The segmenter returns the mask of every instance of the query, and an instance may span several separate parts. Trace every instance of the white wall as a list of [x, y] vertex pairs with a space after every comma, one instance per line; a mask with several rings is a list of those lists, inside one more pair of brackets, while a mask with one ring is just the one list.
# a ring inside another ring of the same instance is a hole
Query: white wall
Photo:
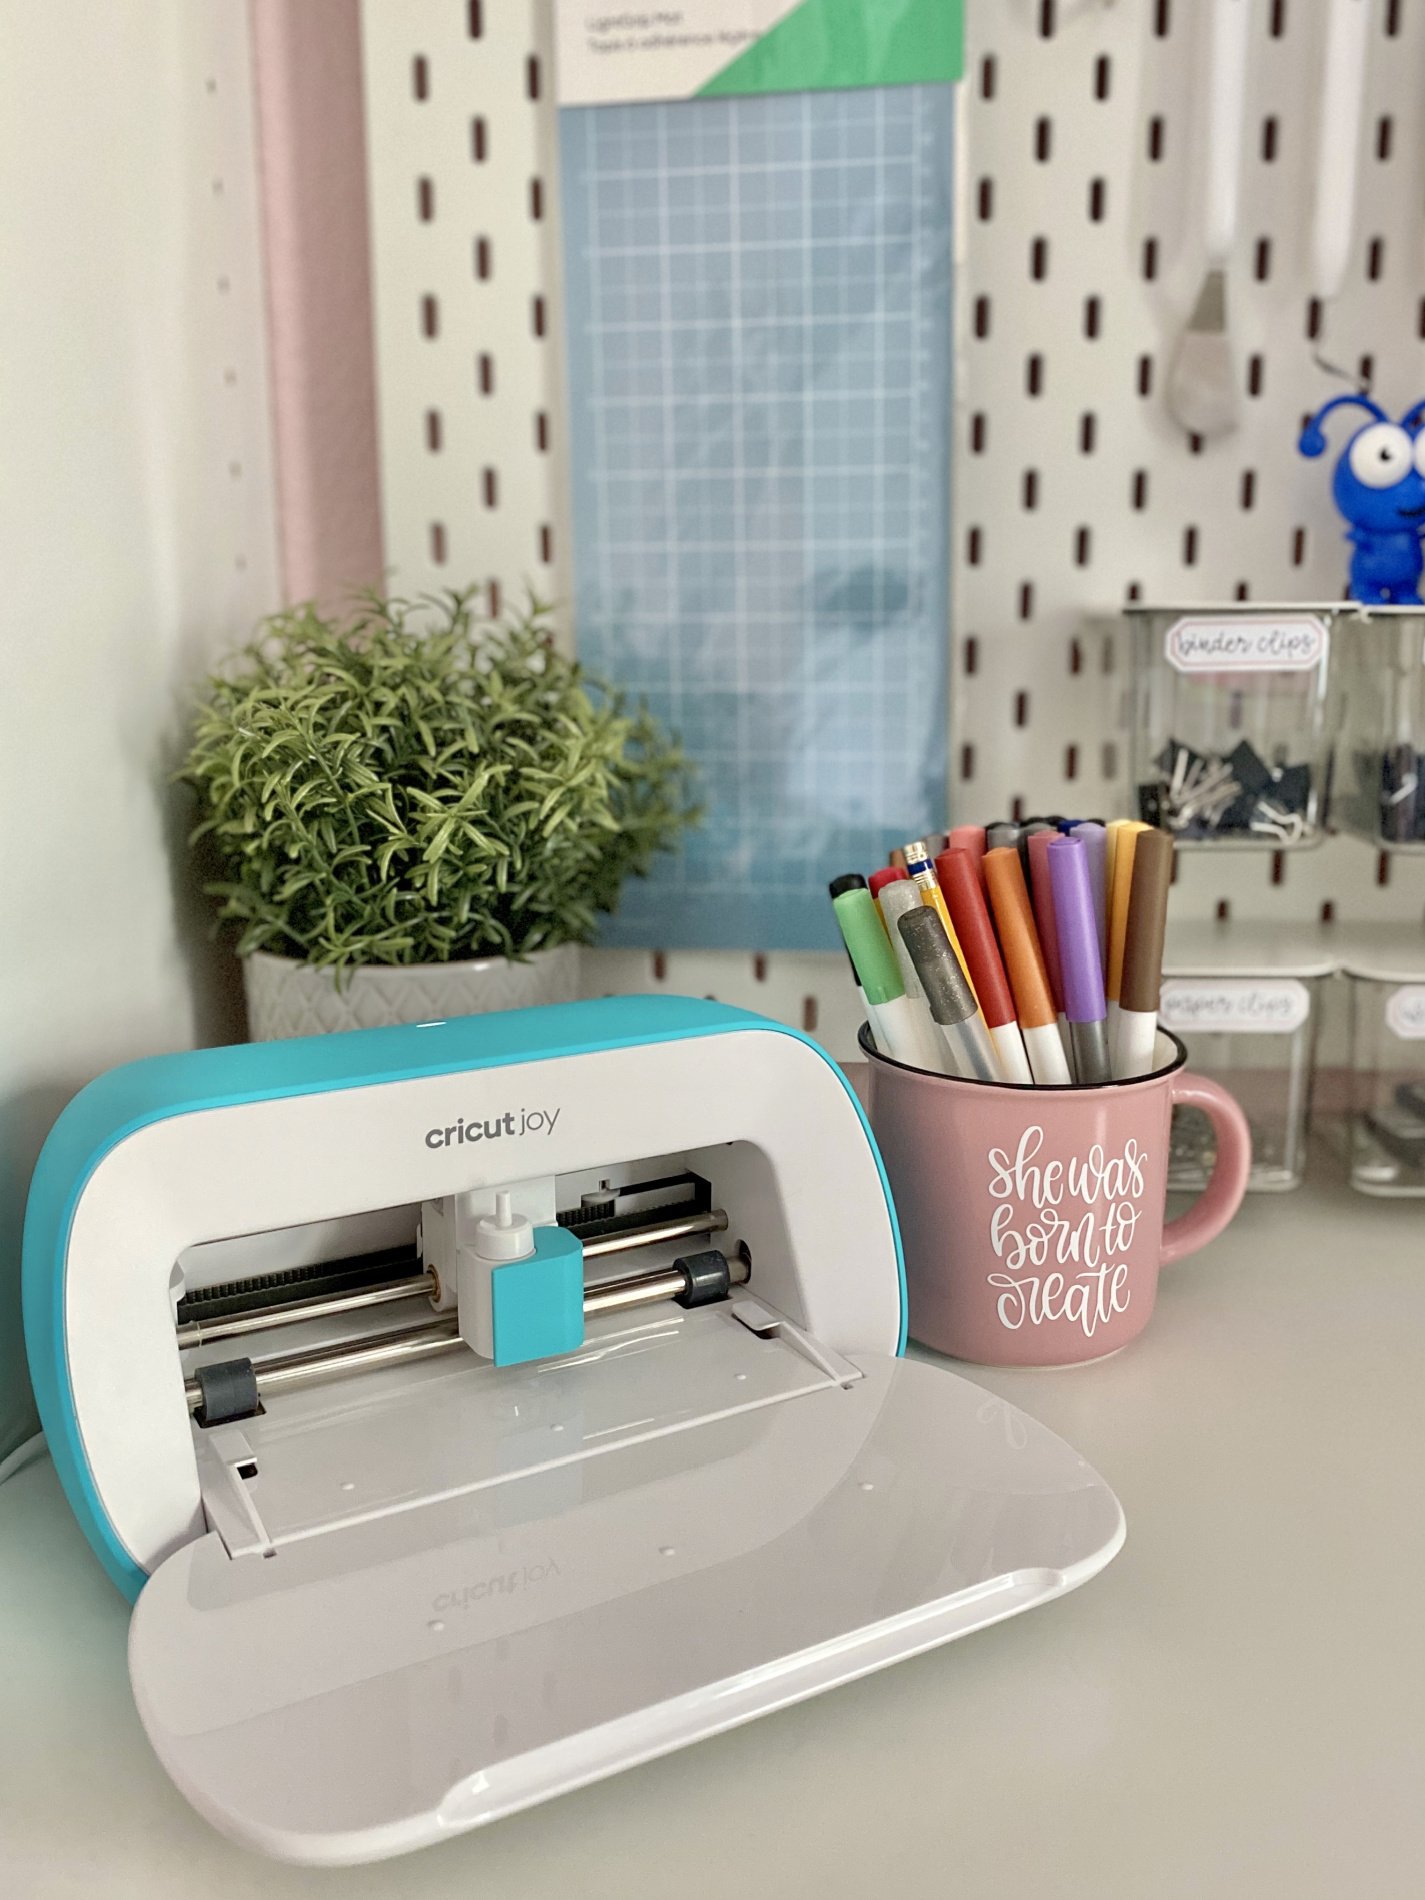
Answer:
[[228, 955], [207, 939], [207, 909], [187, 871], [182, 798], [166, 781], [180, 751], [190, 684], [275, 601], [276, 575], [246, 8], [242, 0], [0, 0], [0, 654], [0, 1455], [32, 1423], [19, 1330], [18, 1265], [23, 1200], [36, 1151], [61, 1104], [91, 1075], [125, 1058], [240, 1034]]

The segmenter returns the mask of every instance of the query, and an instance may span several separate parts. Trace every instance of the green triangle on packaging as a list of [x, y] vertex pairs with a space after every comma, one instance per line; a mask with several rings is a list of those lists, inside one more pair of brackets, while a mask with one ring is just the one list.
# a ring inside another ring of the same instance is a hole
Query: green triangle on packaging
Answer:
[[799, 4], [698, 90], [698, 96], [712, 97], [955, 81], [963, 70], [963, 0], [801, 0]]

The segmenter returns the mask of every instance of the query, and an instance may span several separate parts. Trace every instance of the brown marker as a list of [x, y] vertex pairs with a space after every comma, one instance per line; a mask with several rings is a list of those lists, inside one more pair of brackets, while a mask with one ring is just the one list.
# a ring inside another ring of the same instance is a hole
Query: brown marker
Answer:
[[1166, 830], [1148, 829], [1136, 834], [1124, 943], [1116, 1038], [1113, 1051], [1114, 1074], [1119, 1080], [1149, 1074], [1153, 1071], [1169, 890], [1172, 876], [1174, 840]]

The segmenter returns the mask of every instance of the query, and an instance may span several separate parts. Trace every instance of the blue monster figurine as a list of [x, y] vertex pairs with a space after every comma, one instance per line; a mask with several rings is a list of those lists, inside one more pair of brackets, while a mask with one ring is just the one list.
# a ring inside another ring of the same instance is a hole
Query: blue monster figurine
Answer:
[[1360, 393], [1332, 398], [1307, 422], [1298, 442], [1301, 454], [1318, 458], [1328, 447], [1321, 425], [1332, 411], [1343, 406], [1363, 407], [1374, 419], [1354, 432], [1339, 457], [1333, 473], [1333, 498], [1348, 527], [1347, 538], [1353, 545], [1349, 579], [1349, 598], [1365, 604], [1421, 604], [1422, 534], [1425, 529], [1425, 436], [1421, 432], [1425, 401], [1418, 402], [1395, 424], [1373, 400]]

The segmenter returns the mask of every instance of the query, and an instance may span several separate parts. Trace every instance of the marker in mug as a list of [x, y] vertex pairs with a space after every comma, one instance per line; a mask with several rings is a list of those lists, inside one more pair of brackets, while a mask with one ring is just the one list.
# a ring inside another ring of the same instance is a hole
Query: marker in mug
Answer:
[[[833, 906], [837, 897], [847, 891], [867, 888], [867, 879], [860, 872], [843, 874], [831, 880], [828, 887]], [[847, 952], [852, 974], [861, 1004], [866, 1011], [866, 1019], [871, 1028], [873, 1042], [879, 1048], [884, 1046], [876, 1042], [875, 1028], [855, 960], [848, 947]]]
[[1112, 1080], [1107, 1037], [1105, 996], [1088, 850], [1075, 835], [1054, 840], [1047, 852], [1048, 876], [1052, 879], [1065, 1005], [1076, 1077], [1080, 1084], [1101, 1085]]
[[1028, 879], [1031, 901], [1051, 992], [1055, 1005], [1060, 1033], [1072, 1065], [1072, 1048], [1065, 1005], [1055, 911], [1055, 901], [1046, 853], [1050, 845], [1061, 836], [1056, 827], [1045, 826], [1027, 834], [1029, 859]]
[[927, 841], [914, 839], [902, 847], [908, 875], [923, 894], [923, 901], [937, 911], [949, 937], [954, 941], [954, 929], [934, 872], [934, 868]]
[[1142, 821], [1122, 818], [1109, 819], [1105, 826], [1106, 855], [1105, 860], [1105, 885], [1106, 907], [1111, 912], [1111, 899], [1115, 870], [1118, 841], [1125, 829], [1131, 829], [1140, 825]]
[[1153, 1070], [1166, 922], [1174, 847], [1170, 832], [1150, 828], [1137, 836], [1124, 950], [1114, 1069], [1116, 1077], [1128, 1078], [1150, 1074]]
[[[834, 878], [826, 886], [834, 904], [843, 891], [865, 891], [866, 881], [858, 870], [848, 870], [838, 878]], [[857, 961], [847, 949], [845, 960], [851, 967], [851, 982], [855, 982], [862, 1002], [866, 1001], [866, 993], [861, 986], [861, 974], [857, 968]], [[876, 1026], [867, 1015], [866, 1022], [870, 1022], [870, 1039], [876, 1042]]]
[[1009, 986], [985, 900], [979, 861], [971, 852], [952, 849], [936, 858], [936, 870], [965, 955], [971, 979], [978, 995], [1002, 1082], [1028, 1086], [1033, 1081]]
[[1057, 835], [1057, 825], [1043, 819], [1031, 819], [1023, 822], [1019, 829], [1017, 845], [1026, 882], [1032, 886], [1032, 864], [1030, 854], [1031, 839], [1036, 835], [1047, 834]]
[[992, 824], [986, 827], [986, 850], [1017, 846], [1019, 828], [1017, 824], [1006, 821]]
[[[963, 825], [952, 828], [949, 834], [948, 851], [965, 851], [973, 860], [977, 875], [986, 849], [986, 831], [983, 826]], [[939, 856], [944, 854], [937, 854], [937, 868]]]
[[1123, 820], [1112, 822], [1108, 828], [1110, 861], [1107, 893], [1107, 948], [1105, 983], [1108, 1011], [1110, 1054], [1116, 1049], [1117, 1025], [1123, 956], [1124, 935], [1126, 930], [1134, 854], [1138, 836], [1149, 828], [1141, 821]]
[[1081, 821], [1073, 826], [1069, 835], [1083, 843], [1088, 854], [1089, 877], [1094, 906], [1101, 968], [1106, 970], [1107, 956], [1107, 914], [1106, 891], [1107, 834], [1105, 826], [1097, 821]]
[[921, 892], [909, 879], [901, 878], [881, 887], [879, 906], [886, 933], [896, 958], [906, 993], [918, 1019], [917, 1030], [921, 1051], [918, 1065], [936, 1073], [958, 1073], [946, 1058], [945, 1045], [930, 1011], [915, 963], [897, 927], [899, 917], [925, 908]]
[[[925, 904], [934, 909], [940, 919], [953, 950], [968, 978], [964, 954], [934, 868], [927, 843], [923, 840], [914, 840], [903, 846], [909, 876], [922, 892]], [[971, 980], [971, 991], [974, 995], [974, 986]]]
[[900, 881], [907, 881], [908, 875], [903, 867], [889, 866], [872, 872], [867, 884], [873, 898], [879, 901], [882, 892], [887, 884]]
[[1107, 821], [1105, 825], [1106, 852], [1105, 871], [1105, 890], [1111, 889], [1118, 833], [1124, 824], [1132, 822], [1126, 819], [1116, 818]]
[[957, 1072], [963, 1077], [994, 1082], [1000, 1079], [990, 1040], [960, 958], [952, 947], [938, 912], [927, 905], [903, 912], [896, 925], [921, 979], [930, 1010]]
[[895, 1060], [913, 1067], [920, 1067], [922, 1047], [914, 1008], [907, 997], [894, 954], [868, 888], [847, 890], [833, 899], [833, 908], [865, 996], [868, 1016], [878, 1047]]
[[1111, 819], [1105, 823], [1105, 852], [1103, 881], [1105, 924], [1104, 943], [1104, 958], [1105, 978], [1107, 979], [1109, 953], [1108, 946], [1111, 923], [1112, 893], [1118, 838], [1123, 827], [1134, 821], [1123, 819]]
[[1072, 1077], [1057, 1026], [1057, 1018], [1017, 850], [1011, 847], [989, 849], [984, 860], [985, 883], [1015, 1001], [1016, 1011], [1034, 1081], [1039, 1086], [1070, 1084]]

